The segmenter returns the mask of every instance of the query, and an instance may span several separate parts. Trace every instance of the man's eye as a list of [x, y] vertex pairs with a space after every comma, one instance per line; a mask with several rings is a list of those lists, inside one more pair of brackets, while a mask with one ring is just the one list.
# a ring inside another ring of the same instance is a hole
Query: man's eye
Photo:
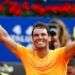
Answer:
[[33, 36], [38, 36], [38, 34], [34, 34]]
[[40, 35], [45, 36], [47, 34], [42, 34]]

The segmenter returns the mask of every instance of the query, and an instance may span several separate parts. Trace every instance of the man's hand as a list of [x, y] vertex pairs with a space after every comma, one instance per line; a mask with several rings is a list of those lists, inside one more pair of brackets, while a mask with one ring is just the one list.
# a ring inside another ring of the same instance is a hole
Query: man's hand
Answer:
[[6, 30], [0, 25], [0, 41], [3, 41], [3, 39], [9, 37], [9, 36]]

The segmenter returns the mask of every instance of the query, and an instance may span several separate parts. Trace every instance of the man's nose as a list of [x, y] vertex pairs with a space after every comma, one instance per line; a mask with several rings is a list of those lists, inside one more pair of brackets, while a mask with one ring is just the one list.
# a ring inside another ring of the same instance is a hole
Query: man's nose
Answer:
[[42, 38], [41, 34], [40, 36], [39, 34], [39, 38]]

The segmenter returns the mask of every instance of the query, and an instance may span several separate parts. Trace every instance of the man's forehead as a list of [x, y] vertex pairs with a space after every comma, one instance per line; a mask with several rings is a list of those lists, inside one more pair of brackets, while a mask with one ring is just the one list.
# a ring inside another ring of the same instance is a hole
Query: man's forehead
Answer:
[[44, 32], [42, 33], [47, 33], [47, 30], [44, 28], [35, 28], [33, 33], [39, 33]]

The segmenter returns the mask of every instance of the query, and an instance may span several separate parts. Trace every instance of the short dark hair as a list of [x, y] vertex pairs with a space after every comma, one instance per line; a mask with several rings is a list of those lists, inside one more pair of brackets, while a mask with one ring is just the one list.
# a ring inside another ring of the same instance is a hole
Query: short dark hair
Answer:
[[44, 23], [39, 22], [37, 23], [34, 25], [33, 24], [32, 35], [33, 37], [33, 33], [35, 29], [36, 28], [45, 28], [47, 31], [48, 34], [48, 28], [46, 24]]

